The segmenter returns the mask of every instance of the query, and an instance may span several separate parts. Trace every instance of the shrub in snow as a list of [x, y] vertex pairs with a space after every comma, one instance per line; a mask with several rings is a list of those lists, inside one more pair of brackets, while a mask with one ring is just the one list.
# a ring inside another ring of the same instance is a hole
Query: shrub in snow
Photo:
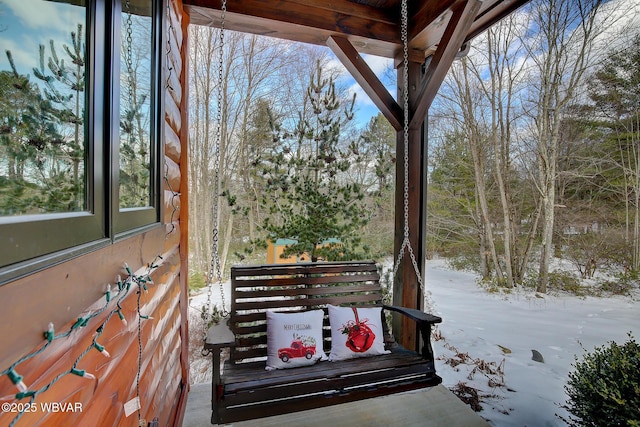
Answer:
[[640, 345], [634, 341], [633, 335], [629, 334], [629, 340], [622, 345], [612, 342], [607, 346], [596, 347], [592, 353], [586, 353], [582, 361], [578, 361], [574, 364], [575, 370], [569, 374], [569, 379], [565, 389], [569, 397], [564, 407], [573, 417], [565, 421], [571, 426], [640, 426]]
[[549, 272], [548, 279], [548, 288], [551, 289], [562, 291], [578, 296], [584, 296], [588, 293], [585, 287], [581, 286], [580, 281], [571, 272], [555, 271]]
[[632, 295], [634, 289], [638, 287], [639, 278], [637, 272], [629, 271], [630, 272], [621, 273], [616, 275], [614, 280], [605, 280], [599, 283], [600, 290], [606, 294], [621, 295], [629, 296]]

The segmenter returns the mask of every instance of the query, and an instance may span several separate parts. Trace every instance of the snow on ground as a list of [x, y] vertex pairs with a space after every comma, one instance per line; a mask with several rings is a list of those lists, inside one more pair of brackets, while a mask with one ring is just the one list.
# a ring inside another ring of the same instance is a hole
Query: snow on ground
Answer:
[[[602, 298], [546, 295], [539, 299], [533, 292], [517, 291], [511, 294], [491, 294], [477, 286], [475, 273], [450, 270], [443, 259], [427, 261], [426, 286], [431, 292], [435, 310], [444, 319], [439, 329], [445, 339], [434, 342], [435, 357], [454, 356], [453, 352], [445, 346], [445, 342], [474, 359], [479, 359], [499, 365], [504, 358], [504, 387], [489, 387], [488, 377], [476, 372], [471, 381], [467, 377], [473, 366], [458, 365], [458, 370], [438, 359], [436, 368], [445, 385], [451, 388], [461, 381], [495, 397], [485, 399], [480, 415], [495, 426], [560, 426], [565, 424], [555, 414], [568, 418], [567, 412], [560, 407], [566, 400], [564, 387], [576, 355], [580, 358], [584, 353], [583, 348], [589, 351], [610, 341], [622, 343], [628, 339], [627, 333], [632, 332], [637, 337], [640, 324], [640, 301], [627, 297]], [[542, 353], [544, 364], [532, 360], [532, 348]], [[499, 346], [509, 349], [511, 353], [505, 354]]]
[[[207, 306], [209, 297], [206, 289], [194, 295], [189, 298], [189, 306], [192, 311], [200, 312], [202, 305]], [[222, 308], [222, 294], [219, 283], [214, 283], [211, 290], [210, 301], [211, 307], [217, 306]], [[225, 301], [224, 302], [228, 311], [230, 308], [230, 302], [229, 297], [231, 294], [231, 287], [230, 280], [222, 283]]]
[[[605, 298], [545, 295], [537, 298], [534, 292], [519, 290], [509, 294], [489, 293], [476, 284], [477, 277], [474, 273], [451, 270], [442, 259], [426, 261], [426, 282], [436, 313], [444, 319], [438, 328], [444, 339], [433, 343], [436, 358], [436, 368], [445, 386], [452, 388], [460, 381], [480, 390], [481, 394], [494, 396], [482, 399], [483, 410], [478, 414], [495, 426], [521, 426], [536, 427], [565, 425], [556, 414], [567, 418], [567, 412], [560, 407], [566, 400], [564, 387], [575, 360], [574, 355], [581, 357], [585, 349], [589, 351], [610, 341], [622, 343], [628, 339], [627, 333], [632, 332], [637, 339], [640, 335], [640, 299], [620, 296]], [[504, 361], [504, 387], [490, 387], [488, 377], [477, 371], [470, 380], [468, 376], [475, 365], [459, 365], [455, 368], [444, 362], [455, 355], [451, 348], [468, 354], [470, 358], [500, 365]], [[189, 299], [192, 310], [197, 310], [207, 302], [207, 293], [203, 292]], [[221, 293], [217, 284], [212, 288], [211, 299], [213, 305], [220, 305]], [[544, 357], [544, 363], [532, 361], [532, 352], [535, 348]], [[227, 307], [229, 306], [230, 282], [223, 283]], [[500, 346], [508, 349], [511, 353], [504, 353]]]

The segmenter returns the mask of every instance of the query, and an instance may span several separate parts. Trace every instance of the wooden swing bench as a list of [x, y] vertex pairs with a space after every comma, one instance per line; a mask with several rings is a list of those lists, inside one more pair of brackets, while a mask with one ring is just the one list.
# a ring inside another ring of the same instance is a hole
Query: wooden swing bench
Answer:
[[[418, 310], [384, 305], [379, 273], [374, 262], [333, 262], [248, 266], [234, 266], [231, 270], [231, 308], [229, 321], [225, 324], [214, 325], [209, 331], [205, 348], [212, 351], [213, 364], [212, 397], [212, 424], [221, 424], [299, 411], [437, 385], [443, 380], [435, 373], [434, 359], [430, 338], [432, 325], [441, 322], [441, 318]], [[311, 366], [265, 371], [267, 335], [266, 311], [302, 311], [321, 308], [325, 310], [323, 335], [325, 352], [329, 354], [331, 344], [327, 304], [362, 307], [382, 306], [385, 346], [390, 354], [333, 362], [323, 361]], [[397, 312], [415, 321], [421, 333], [423, 345], [420, 353], [403, 349], [389, 334], [385, 318], [385, 310]], [[229, 349], [228, 359], [221, 368], [223, 349]]]

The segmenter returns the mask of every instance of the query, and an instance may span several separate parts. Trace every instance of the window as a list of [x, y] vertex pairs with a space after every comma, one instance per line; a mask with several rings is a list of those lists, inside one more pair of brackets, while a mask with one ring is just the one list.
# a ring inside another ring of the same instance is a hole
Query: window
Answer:
[[160, 168], [158, 162], [161, 144], [157, 120], [162, 116], [154, 106], [159, 105], [159, 36], [162, 8], [151, 0], [123, 0], [123, 4], [94, 0], [49, 1], [45, 0], [8, 0], [0, 3], [0, 27], [6, 52], [0, 60], [0, 243], [0, 283], [110, 243], [124, 233], [134, 233], [160, 221]]
[[86, 161], [86, 107], [85, 54], [86, 6], [46, 2], [41, 5], [48, 9], [47, 15], [58, 17], [59, 25], [48, 28], [46, 22], [25, 22], [19, 14], [18, 2], [10, 2], [14, 16], [6, 20], [3, 38], [10, 41], [0, 75], [1, 131], [0, 137], [2, 189], [0, 195], [0, 216], [10, 216], [61, 212], [78, 212], [86, 210], [87, 200], [85, 177]]
[[115, 231], [120, 232], [146, 224], [157, 220], [159, 197], [159, 181], [153, 179], [159, 169], [157, 162], [157, 151], [153, 142], [157, 140], [155, 115], [152, 106], [154, 102], [154, 96], [159, 93], [159, 88], [154, 89], [155, 74], [154, 52], [158, 45], [154, 43], [154, 29], [160, 26], [153, 23], [153, 3], [149, 0], [123, 0], [120, 13], [121, 21], [119, 42], [115, 44], [120, 46], [119, 65], [120, 84], [119, 107], [119, 148], [118, 152], [119, 166], [117, 196], [114, 205], [119, 207], [115, 220]]

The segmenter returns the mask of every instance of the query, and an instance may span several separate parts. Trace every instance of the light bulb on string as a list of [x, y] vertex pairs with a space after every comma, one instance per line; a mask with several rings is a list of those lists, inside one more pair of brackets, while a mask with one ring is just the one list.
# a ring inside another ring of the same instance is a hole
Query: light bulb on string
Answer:
[[124, 325], [125, 326], [129, 325], [124, 315], [121, 310], [122, 309], [118, 309], [117, 312], [118, 316]]
[[26, 385], [23, 381], [23, 377], [17, 373], [14, 369], [10, 369], [7, 374], [9, 378], [16, 387], [21, 393], [26, 393], [28, 389]]
[[96, 379], [96, 378], [93, 374], [89, 373], [84, 370], [81, 370], [76, 368], [72, 368], [70, 372], [75, 375], [85, 378], [90, 379]]
[[55, 334], [54, 325], [52, 322], [49, 322], [47, 330], [44, 332], [44, 336], [46, 340], [50, 343], [55, 338]]
[[89, 315], [86, 317], [78, 317], [78, 318], [71, 328], [72, 330], [77, 328], [80, 327], [85, 327], [90, 319], [92, 317]]
[[109, 358], [111, 357], [109, 352], [107, 351], [106, 351], [105, 347], [100, 344], [96, 342], [95, 341], [94, 346], [95, 348], [106, 357]]

